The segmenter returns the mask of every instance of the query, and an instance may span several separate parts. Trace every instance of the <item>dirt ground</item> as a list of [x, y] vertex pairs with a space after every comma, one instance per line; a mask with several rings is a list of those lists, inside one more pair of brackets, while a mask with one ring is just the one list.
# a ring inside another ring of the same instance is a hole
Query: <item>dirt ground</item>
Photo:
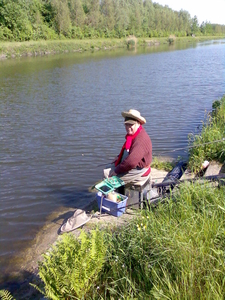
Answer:
[[[60, 231], [61, 226], [68, 218], [72, 216], [75, 208], [61, 207], [56, 211], [50, 215], [46, 224], [37, 235], [31, 246], [27, 249], [23, 251], [20, 267], [14, 275], [15, 280], [11, 280], [5, 285], [0, 288], [8, 288], [16, 299], [44, 299], [42, 295], [28, 283], [37, 283], [40, 281], [38, 275], [38, 263], [42, 258], [42, 254], [46, 252], [61, 236]], [[127, 222], [136, 215], [136, 210], [131, 208], [127, 208], [125, 213], [119, 217], [115, 217], [104, 213], [100, 215], [96, 200], [95, 200], [84, 209], [87, 214], [92, 214], [92, 218], [84, 225], [81, 227], [85, 230], [89, 230], [98, 224], [101, 228], [108, 225], [120, 226]], [[209, 176], [221, 174], [225, 174], [225, 166], [211, 162], [204, 175], [205, 176]], [[163, 181], [168, 172], [152, 168], [151, 172], [152, 182], [159, 183]], [[181, 178], [181, 180], [191, 179], [195, 176], [187, 171], [186, 171]], [[76, 236], [79, 236], [80, 230], [78, 229], [71, 232]]]

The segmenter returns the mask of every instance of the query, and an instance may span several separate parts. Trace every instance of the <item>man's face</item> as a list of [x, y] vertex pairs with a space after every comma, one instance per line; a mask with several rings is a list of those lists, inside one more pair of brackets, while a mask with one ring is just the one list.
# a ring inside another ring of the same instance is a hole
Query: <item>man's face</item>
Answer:
[[125, 128], [128, 135], [134, 135], [138, 128], [139, 128], [139, 124], [137, 121], [135, 124], [131, 124], [127, 123], [125, 124]]

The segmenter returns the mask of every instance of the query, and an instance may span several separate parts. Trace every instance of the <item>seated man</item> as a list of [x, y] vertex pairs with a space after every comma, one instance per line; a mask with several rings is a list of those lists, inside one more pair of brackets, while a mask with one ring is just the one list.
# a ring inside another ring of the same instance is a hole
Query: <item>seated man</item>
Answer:
[[113, 163], [108, 168], [104, 170], [104, 176], [107, 178], [113, 176], [118, 176], [126, 183], [132, 182], [133, 183], [144, 181], [151, 171], [150, 166], [152, 159], [152, 145], [151, 140], [149, 136], [146, 132], [142, 125], [146, 123], [145, 118], [141, 116], [140, 112], [131, 108], [128, 112], [121, 112], [124, 119], [125, 128], [127, 133], [125, 142], [122, 148], [120, 153]]

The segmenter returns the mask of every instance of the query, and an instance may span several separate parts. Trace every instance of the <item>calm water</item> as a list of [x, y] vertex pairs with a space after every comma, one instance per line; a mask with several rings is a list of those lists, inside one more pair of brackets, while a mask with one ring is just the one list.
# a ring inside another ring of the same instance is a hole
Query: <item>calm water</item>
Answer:
[[176, 148], [187, 147], [187, 134], [197, 132], [206, 111], [210, 110], [213, 101], [221, 97], [225, 92], [225, 39], [185, 46], [163, 46], [135, 51], [120, 50], [85, 54], [72, 54], [4, 61], [0, 62], [0, 173], [1, 178], [0, 201], [0, 262], [3, 273], [11, 258], [20, 255], [20, 251], [28, 242], [33, 240], [36, 234], [44, 224], [48, 215], [59, 207], [81, 207], [94, 198], [87, 189], [102, 177], [102, 169], [99, 165], [106, 163], [118, 153], [124, 141], [125, 132], [120, 111], [132, 108], [139, 109], [147, 121], [145, 127], [152, 139], [154, 154], [174, 157], [187, 155], [187, 151], [168, 152]]

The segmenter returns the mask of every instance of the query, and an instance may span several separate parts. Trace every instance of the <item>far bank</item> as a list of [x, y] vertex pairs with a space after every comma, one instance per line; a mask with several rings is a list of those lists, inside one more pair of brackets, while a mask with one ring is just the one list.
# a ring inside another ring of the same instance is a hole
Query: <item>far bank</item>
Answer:
[[197, 36], [191, 37], [193, 36], [178, 38], [174, 36], [171, 36], [167, 38], [137, 38], [133, 36], [129, 36], [131, 37], [120, 39], [93, 39], [71, 40], [72, 39], [64, 40], [52, 40], [46, 41], [46, 40], [23, 42], [0, 42], [0, 60], [12, 58], [27, 57], [49, 55], [54, 54], [74, 52], [96, 51], [101, 50], [108, 50], [116, 48], [125, 48], [144, 47], [148, 47], [157, 46], [161, 44], [187, 43], [199, 42], [199, 41], [219, 39], [225, 38], [220, 36], [209, 36], [205, 37], [201, 36], [197, 37]]

